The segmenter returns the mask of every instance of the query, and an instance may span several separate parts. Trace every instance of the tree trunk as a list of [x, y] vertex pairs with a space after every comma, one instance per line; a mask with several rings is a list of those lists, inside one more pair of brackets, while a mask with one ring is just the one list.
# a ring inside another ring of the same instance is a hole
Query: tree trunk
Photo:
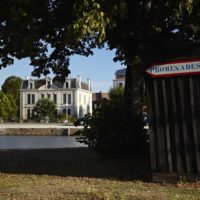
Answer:
[[132, 64], [127, 65], [126, 77], [125, 88], [125, 92], [124, 94], [127, 105], [131, 108], [132, 107], [139, 109], [139, 108], [141, 105], [142, 90], [142, 86], [141, 82], [143, 75], [143, 68], [141, 64]]
[[124, 95], [126, 100], [126, 103], [130, 105], [134, 105], [134, 86], [135, 82], [133, 74], [133, 67], [135, 67], [131, 65], [127, 65], [126, 75], [125, 86], [125, 91]]

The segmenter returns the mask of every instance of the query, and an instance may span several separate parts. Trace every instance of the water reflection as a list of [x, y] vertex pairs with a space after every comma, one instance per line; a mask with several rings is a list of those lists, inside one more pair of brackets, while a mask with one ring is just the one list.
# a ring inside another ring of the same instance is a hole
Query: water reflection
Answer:
[[0, 149], [43, 149], [62, 148], [71, 148], [82, 147], [86, 147], [85, 145], [80, 143], [75, 140], [76, 137], [72, 136], [0, 136]]

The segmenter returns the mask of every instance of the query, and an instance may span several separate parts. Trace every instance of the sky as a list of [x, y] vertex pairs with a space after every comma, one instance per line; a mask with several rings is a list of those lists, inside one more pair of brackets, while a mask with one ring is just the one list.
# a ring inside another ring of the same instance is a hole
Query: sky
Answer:
[[[94, 55], [92, 56], [87, 57], [81, 56], [75, 56], [71, 57], [70, 65], [69, 68], [71, 72], [68, 77], [75, 78], [79, 75], [81, 76], [82, 81], [87, 81], [87, 78], [91, 80], [92, 87], [92, 91], [95, 92], [108, 92], [109, 90], [112, 86], [112, 82], [115, 77], [115, 71], [119, 69], [124, 68], [125, 67], [118, 62], [116, 64], [113, 60], [115, 52], [116, 51], [112, 51], [104, 49], [95, 49], [94, 51]], [[29, 59], [24, 59], [22, 60], [16, 60], [14, 64], [0, 70], [0, 85], [2, 85], [7, 77], [11, 76], [13, 75], [18, 76], [25, 80], [26, 76], [31, 77], [31, 73], [33, 69], [33, 67], [29, 65]], [[50, 74], [49, 77], [53, 77], [53, 74]], [[31, 78], [35, 78], [37, 77], [33, 77]]]

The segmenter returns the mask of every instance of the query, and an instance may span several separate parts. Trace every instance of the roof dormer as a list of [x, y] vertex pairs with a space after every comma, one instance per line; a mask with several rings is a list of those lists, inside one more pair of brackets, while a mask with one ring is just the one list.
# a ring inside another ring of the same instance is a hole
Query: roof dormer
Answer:
[[63, 88], [67, 88], [65, 89], [70, 88], [71, 88], [71, 80], [67, 78], [65, 78], [65, 82], [64, 83]]
[[34, 89], [35, 88], [34, 84], [34, 80], [33, 80], [29, 78], [28, 79], [28, 89]]
[[51, 88], [52, 84], [52, 79], [48, 77], [45, 78], [46, 82], [46, 88], [49, 89]]

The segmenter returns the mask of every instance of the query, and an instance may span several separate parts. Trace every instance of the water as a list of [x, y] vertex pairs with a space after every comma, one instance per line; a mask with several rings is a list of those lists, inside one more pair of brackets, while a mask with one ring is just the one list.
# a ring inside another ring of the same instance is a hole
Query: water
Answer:
[[69, 148], [86, 147], [86, 145], [80, 143], [75, 140], [76, 137], [70, 136], [0, 136], [0, 149], [44, 149], [63, 148]]

